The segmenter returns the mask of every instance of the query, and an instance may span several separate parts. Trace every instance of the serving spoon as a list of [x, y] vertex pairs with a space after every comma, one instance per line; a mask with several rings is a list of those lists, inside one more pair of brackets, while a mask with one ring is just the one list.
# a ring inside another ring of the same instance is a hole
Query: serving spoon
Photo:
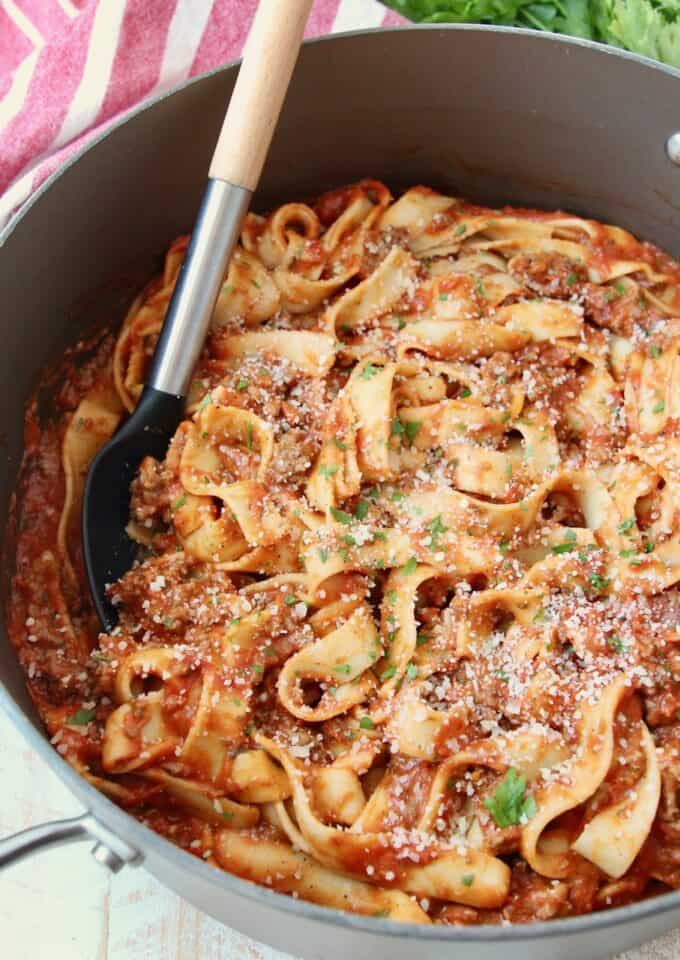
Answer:
[[82, 513], [82, 533], [84, 561], [95, 608], [106, 631], [117, 624], [117, 612], [106, 596], [106, 585], [117, 581], [133, 564], [139, 547], [126, 535], [130, 504], [130, 485], [144, 456], [162, 459], [183, 414], [188, 388], [208, 331], [219, 291], [266, 157], [295, 64], [312, 0], [260, 0], [244, 51], [242, 63], [211, 162], [209, 177], [187, 252], [173, 292], [153, 358], [149, 377], [133, 414], [93, 460], [85, 482]]

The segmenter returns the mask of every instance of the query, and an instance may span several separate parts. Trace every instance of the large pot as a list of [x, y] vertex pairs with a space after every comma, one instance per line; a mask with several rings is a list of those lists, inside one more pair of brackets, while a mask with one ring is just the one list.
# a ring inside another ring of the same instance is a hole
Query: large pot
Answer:
[[[667, 143], [680, 124], [680, 72], [595, 45], [525, 31], [470, 27], [438, 27], [362, 33], [305, 44], [255, 205], [302, 197], [366, 176], [381, 178], [393, 187], [422, 182], [482, 201], [569, 209], [623, 226], [680, 256], [680, 170]], [[3, 521], [21, 455], [23, 403], [42, 367], [94, 319], [116, 317], [174, 236], [191, 227], [220, 120], [237, 71], [234, 65], [197, 80], [137, 111], [78, 157], [39, 191], [0, 239], [0, 285], [3, 301], [0, 377], [4, 390], [1, 425], [7, 446], [0, 478]], [[141, 862], [160, 880], [209, 914], [255, 938], [305, 958], [413, 957], [520, 958], [597, 958], [628, 948], [680, 924], [680, 891], [587, 917], [508, 928], [456, 928], [411, 926], [347, 914], [290, 899], [211, 868], [151, 832], [82, 780], [49, 745], [27, 694], [15, 656], [3, 630], [0, 640], [0, 702], [22, 735], [82, 801], [90, 815], [38, 828], [0, 843], [0, 864], [50, 842], [95, 837], [97, 857], [114, 869], [128, 862]]]

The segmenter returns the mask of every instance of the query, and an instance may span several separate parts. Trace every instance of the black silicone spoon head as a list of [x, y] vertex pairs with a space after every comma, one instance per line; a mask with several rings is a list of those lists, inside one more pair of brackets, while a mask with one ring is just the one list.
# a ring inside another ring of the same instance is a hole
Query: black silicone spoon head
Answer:
[[133, 566], [140, 548], [126, 533], [130, 515], [130, 486], [145, 456], [162, 460], [183, 413], [183, 398], [146, 386], [135, 411], [109, 443], [102, 448], [91, 464], [84, 488], [82, 517], [83, 555], [96, 611], [105, 629], [109, 632], [117, 623], [117, 614], [107, 595], [107, 586], [120, 578]]

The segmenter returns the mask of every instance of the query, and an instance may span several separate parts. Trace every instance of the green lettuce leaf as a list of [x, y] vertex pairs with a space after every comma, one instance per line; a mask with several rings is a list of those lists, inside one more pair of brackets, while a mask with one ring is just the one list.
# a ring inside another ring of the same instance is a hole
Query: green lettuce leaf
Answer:
[[432, 23], [457, 22], [474, 22], [531, 27], [608, 43], [649, 57], [680, 68], [680, 0], [385, 0], [386, 4], [413, 21]]
[[608, 23], [603, 40], [634, 52], [680, 68], [680, 6], [676, 4], [674, 9], [667, 3], [656, 4], [649, 0], [610, 0]]
[[557, 18], [553, 29], [561, 33], [587, 39], [597, 39], [594, 28], [591, 12], [592, 0], [565, 0], [563, 7], [563, 13]]
[[[417, 22], [437, 23], [450, 22], [479, 22], [509, 25], [536, 26], [540, 29], [547, 29], [543, 24], [552, 22], [562, 6], [560, 0], [546, 0], [546, 2], [532, 2], [532, 0], [390, 0], [387, 4], [406, 17]], [[532, 19], [539, 21], [532, 24]]]

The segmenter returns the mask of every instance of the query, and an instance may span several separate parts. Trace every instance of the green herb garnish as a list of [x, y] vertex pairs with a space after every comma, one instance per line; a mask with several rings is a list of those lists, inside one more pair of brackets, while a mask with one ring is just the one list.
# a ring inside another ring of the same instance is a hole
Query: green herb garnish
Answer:
[[330, 511], [335, 520], [341, 523], [348, 525], [353, 523], [353, 517], [349, 514], [335, 507], [331, 507]]
[[365, 380], [369, 380], [373, 377], [379, 372], [379, 368], [375, 366], [369, 362], [363, 368], [360, 375], [360, 379]]
[[434, 517], [427, 526], [427, 529], [430, 534], [430, 543], [431, 549], [435, 550], [439, 545], [439, 537], [446, 533], [448, 529], [442, 522], [441, 515]]
[[525, 777], [519, 774], [515, 768], [510, 767], [507, 772], [505, 778], [491, 795], [485, 798], [484, 805], [493, 817], [497, 825], [502, 828], [516, 825], [527, 821], [535, 815], [537, 807], [533, 796], [526, 796], [525, 791], [527, 782]]
[[359, 500], [355, 508], [354, 515], [357, 520], [364, 520], [370, 508], [370, 502], [367, 500]]
[[90, 723], [94, 718], [97, 712], [93, 709], [89, 710], [81, 708], [67, 720], [68, 724], [76, 726], [84, 726]]

